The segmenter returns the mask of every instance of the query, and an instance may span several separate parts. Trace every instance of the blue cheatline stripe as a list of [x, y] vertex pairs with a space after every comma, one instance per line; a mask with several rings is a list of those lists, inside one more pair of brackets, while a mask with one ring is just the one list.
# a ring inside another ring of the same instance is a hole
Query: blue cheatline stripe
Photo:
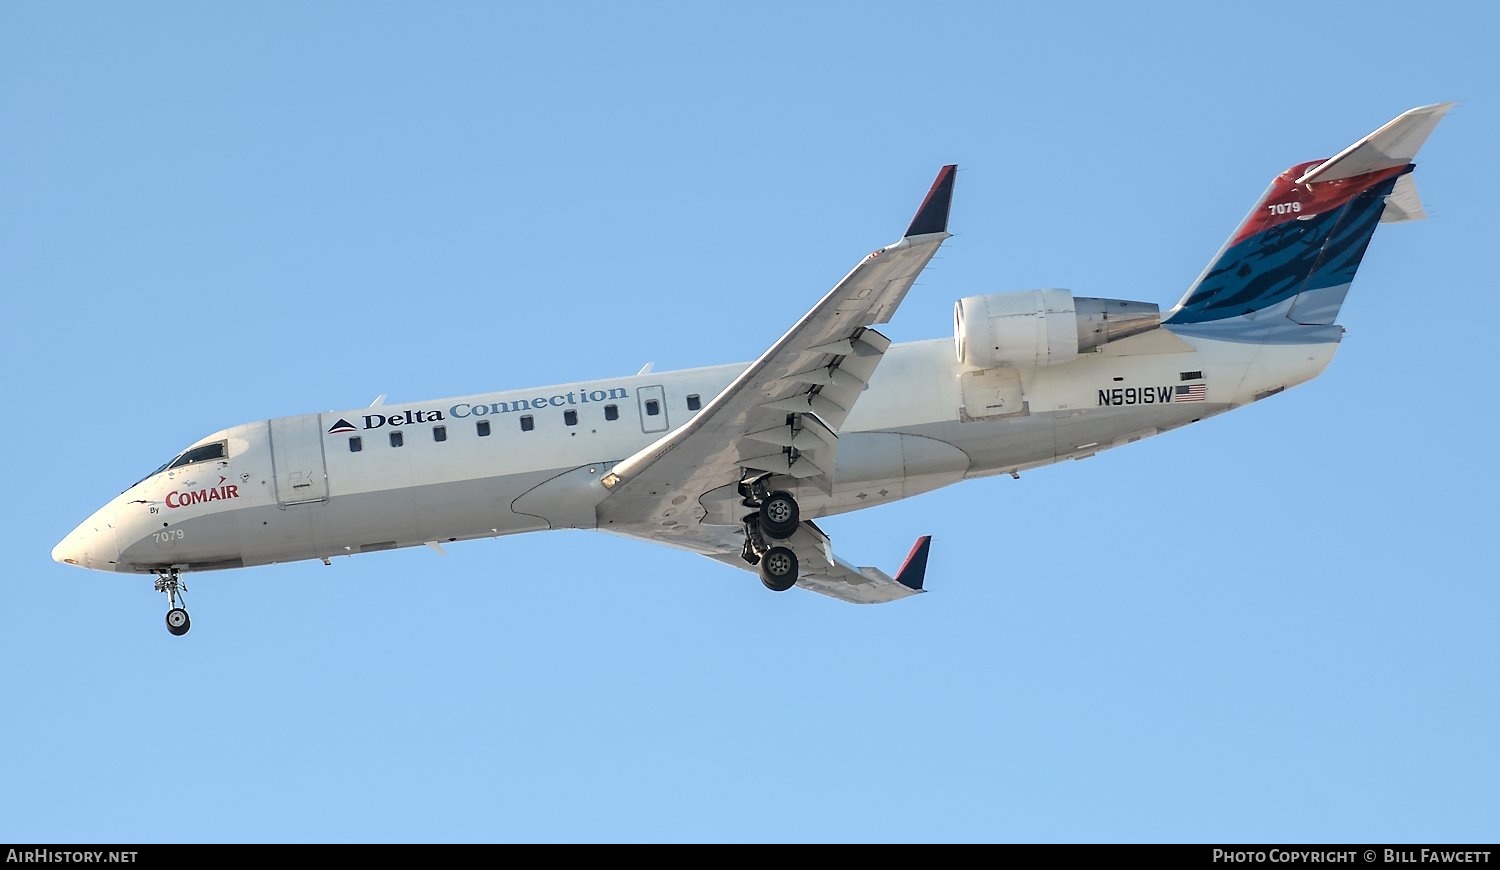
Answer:
[[1305, 291], [1351, 283], [1383, 211], [1386, 199], [1397, 182], [1394, 176], [1357, 195], [1342, 207], [1306, 219], [1287, 222], [1260, 232], [1226, 250], [1167, 324], [1188, 324], [1223, 320], [1262, 310]]

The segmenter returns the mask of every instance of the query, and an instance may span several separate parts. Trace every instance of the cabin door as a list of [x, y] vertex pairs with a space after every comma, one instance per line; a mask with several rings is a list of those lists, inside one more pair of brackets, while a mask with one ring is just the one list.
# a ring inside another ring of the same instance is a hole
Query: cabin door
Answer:
[[270, 440], [277, 498], [279, 505], [287, 506], [328, 500], [328, 481], [323, 449], [323, 431], [321, 417], [318, 413], [270, 420]]

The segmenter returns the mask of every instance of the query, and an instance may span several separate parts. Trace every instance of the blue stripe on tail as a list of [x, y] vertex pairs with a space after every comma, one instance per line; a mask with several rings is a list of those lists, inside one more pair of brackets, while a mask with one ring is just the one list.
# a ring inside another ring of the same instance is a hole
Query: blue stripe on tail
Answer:
[[[1225, 249], [1165, 325], [1203, 324], [1237, 318], [1276, 306], [1301, 294], [1343, 286], [1351, 283], [1399, 175], [1394, 175], [1361, 192], [1336, 209], [1273, 225]], [[1342, 296], [1328, 304], [1330, 298], [1320, 298], [1317, 305], [1285, 307], [1287, 311], [1308, 309], [1314, 323], [1332, 323]]]

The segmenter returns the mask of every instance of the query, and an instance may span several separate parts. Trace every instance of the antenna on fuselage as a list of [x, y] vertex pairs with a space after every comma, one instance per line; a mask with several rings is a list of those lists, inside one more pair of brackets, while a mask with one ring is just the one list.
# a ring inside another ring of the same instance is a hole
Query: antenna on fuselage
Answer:
[[637, 372], [637, 376], [644, 375], [650, 373], [654, 365], [654, 362], [648, 362]]
[[384, 404], [386, 398], [386, 394], [379, 394], [371, 403], [369, 406], [371, 408], [378, 407]]

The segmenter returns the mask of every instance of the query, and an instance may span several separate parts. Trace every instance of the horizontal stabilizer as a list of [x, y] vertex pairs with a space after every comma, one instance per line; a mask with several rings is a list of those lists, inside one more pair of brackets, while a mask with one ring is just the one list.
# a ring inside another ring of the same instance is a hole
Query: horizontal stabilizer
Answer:
[[1297, 184], [1332, 181], [1405, 165], [1410, 163], [1442, 117], [1454, 106], [1452, 101], [1415, 108], [1407, 111], [1336, 155], [1311, 168], [1296, 180]]

